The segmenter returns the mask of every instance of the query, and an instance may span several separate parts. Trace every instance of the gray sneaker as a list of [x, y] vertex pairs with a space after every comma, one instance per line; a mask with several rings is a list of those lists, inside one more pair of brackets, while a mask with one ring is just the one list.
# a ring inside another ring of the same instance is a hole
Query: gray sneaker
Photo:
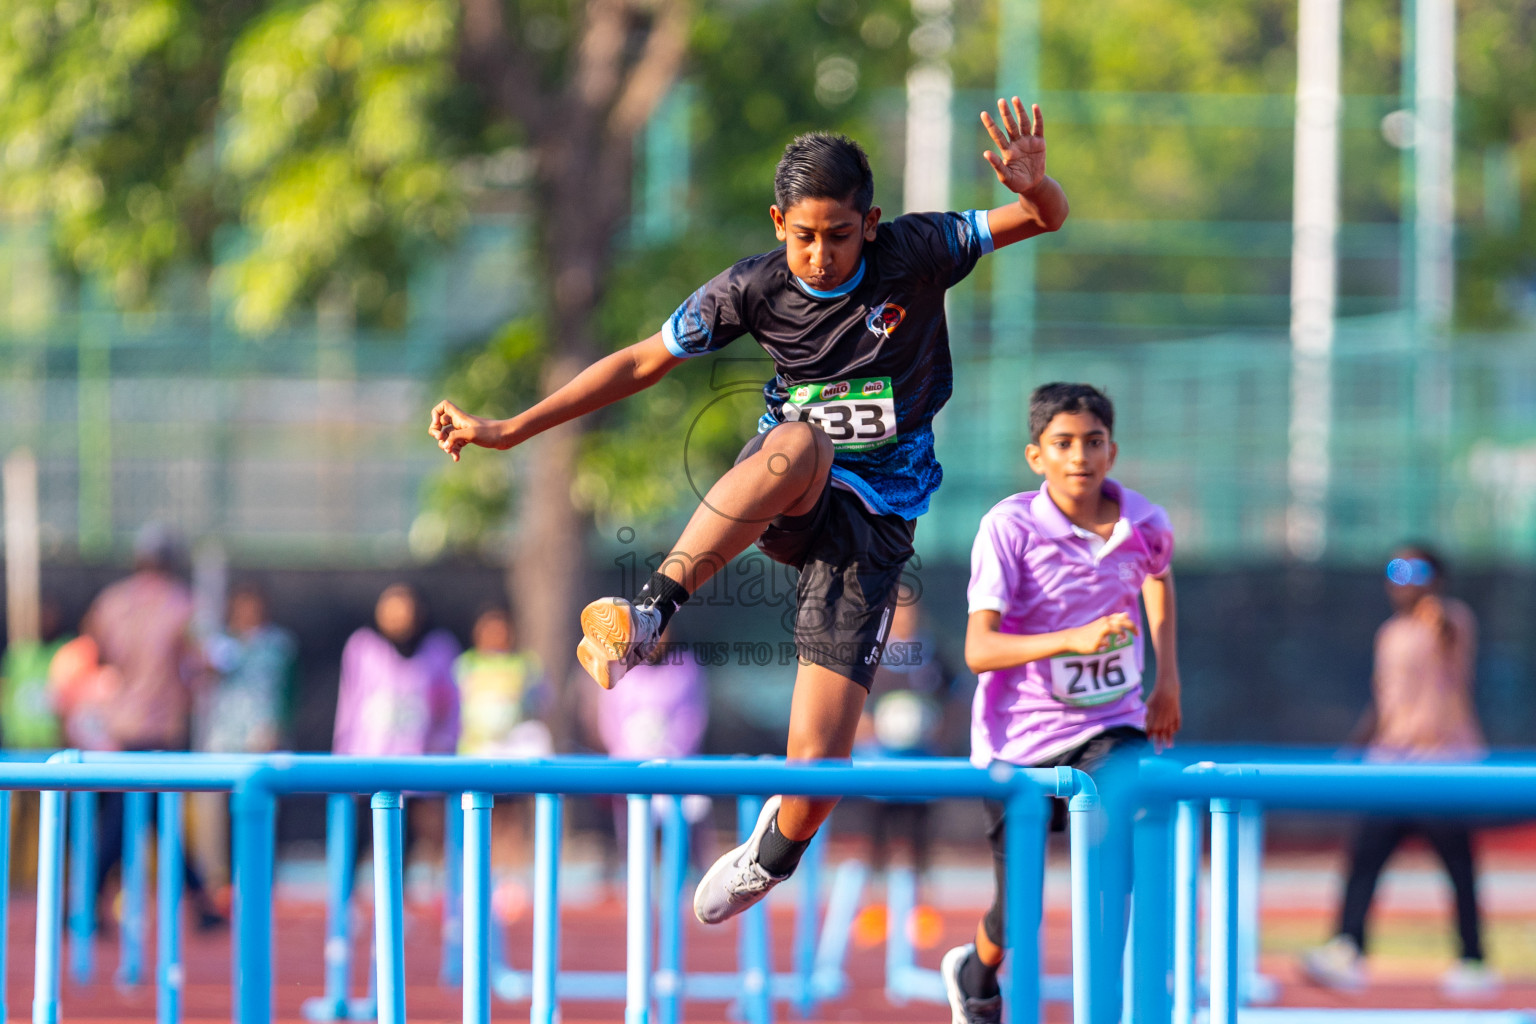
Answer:
[[581, 613], [581, 625], [584, 636], [577, 649], [577, 658], [582, 667], [605, 689], [611, 689], [626, 672], [656, 650], [660, 631], [661, 613], [649, 604], [634, 605], [621, 598], [603, 598], [588, 604]]
[[1002, 1024], [1002, 1003], [1000, 995], [987, 998], [969, 996], [964, 991], [960, 981], [960, 970], [965, 961], [976, 950], [973, 943], [948, 950], [941, 962], [940, 972], [952, 1014], [952, 1024]]
[[766, 801], [755, 825], [746, 842], [720, 857], [705, 874], [697, 887], [694, 899], [694, 912], [699, 921], [706, 924], [718, 924], [733, 917], [759, 902], [771, 889], [789, 876], [775, 876], [768, 873], [758, 862], [760, 844], [780, 806], [780, 796], [773, 796]]

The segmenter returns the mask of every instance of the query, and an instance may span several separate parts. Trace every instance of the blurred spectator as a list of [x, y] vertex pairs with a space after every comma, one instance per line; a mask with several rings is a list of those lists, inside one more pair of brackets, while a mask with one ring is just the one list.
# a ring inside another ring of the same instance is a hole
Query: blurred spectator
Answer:
[[[16, 640], [8, 645], [0, 662], [0, 725], [3, 729], [4, 746], [11, 750], [50, 750], [59, 748], [62, 741], [61, 724], [49, 693], [49, 671], [54, 656], [64, 643], [61, 612], [56, 602], [45, 597], [39, 606], [41, 640]], [[38, 793], [22, 791], [14, 795], [11, 827], [15, 845], [14, 882], [25, 884], [35, 879], [39, 798]]]
[[[1407, 545], [1397, 551], [1387, 565], [1386, 591], [1394, 613], [1376, 633], [1372, 684], [1373, 702], [1356, 731], [1355, 739], [1366, 744], [1368, 760], [1464, 762], [1482, 757], [1487, 749], [1473, 708], [1472, 687], [1477, 645], [1477, 623], [1468, 605], [1445, 595], [1444, 561], [1425, 545]], [[1309, 952], [1303, 959], [1304, 970], [1315, 983], [1351, 991], [1364, 986], [1363, 960], [1367, 950], [1366, 920], [1380, 873], [1395, 849], [1409, 836], [1422, 836], [1442, 859], [1454, 890], [1461, 959], [1442, 979], [1442, 991], [1450, 998], [1471, 998], [1493, 994], [1501, 980], [1484, 962], [1471, 831], [1466, 823], [1440, 818], [1393, 818], [1372, 816], [1363, 821], [1354, 839], [1337, 935], [1324, 946]]]
[[[77, 690], [66, 714], [69, 727], [87, 733], [82, 739], [101, 748], [128, 751], [186, 750], [194, 679], [203, 667], [202, 656], [191, 636], [192, 598], [189, 588], [173, 574], [179, 546], [165, 527], [152, 523], [143, 528], [135, 542], [135, 572], [127, 578], [109, 586], [94, 600], [82, 623], [82, 637], [93, 641], [101, 664], [93, 669], [88, 650], [81, 649]], [[101, 793], [99, 801], [99, 854], [96, 891], [100, 899], [109, 876], [123, 856], [123, 794]], [[216, 927], [224, 924], [190, 859], [186, 866], [186, 885], [201, 927]]]
[[[626, 760], [687, 757], [701, 751], [708, 718], [708, 699], [705, 674], [687, 644], [673, 642], [670, 632], [664, 634], [654, 664], [641, 664], [629, 670], [620, 684], [610, 691], [596, 693], [596, 731], [602, 745], [611, 758]], [[706, 822], [712, 802], [705, 796], [692, 795], [682, 798], [682, 810], [691, 835], [691, 861], [706, 864], [713, 860], [706, 830], [700, 827]], [[615, 805], [615, 832], [622, 850], [627, 834], [627, 815], [624, 800]]]
[[[917, 603], [896, 604], [882, 661], [874, 679], [856, 737], [855, 755], [861, 757], [932, 757], [952, 751], [956, 724], [968, 721], [968, 706], [955, 713], [955, 673], [944, 663], [932, 634], [924, 628]], [[905, 834], [914, 870], [921, 880], [931, 860], [930, 800], [876, 800], [872, 807], [870, 863], [877, 872], [887, 867], [892, 833]]]
[[537, 717], [547, 694], [538, 660], [533, 653], [516, 649], [514, 628], [508, 610], [500, 606], [485, 609], [477, 618], [472, 634], [473, 646], [454, 661], [453, 672], [458, 688], [462, 722], [457, 751], [462, 755], [478, 757], [542, 757], [554, 752], [549, 730]]
[[[194, 718], [194, 742], [196, 750], [212, 753], [265, 753], [279, 748], [285, 732], [284, 709], [296, 666], [296, 644], [289, 632], [269, 621], [265, 595], [258, 586], [249, 583], [236, 587], [230, 595], [226, 628], [205, 640], [206, 656], [213, 680], [199, 695]], [[229, 836], [228, 795], [219, 793], [188, 794], [192, 812], [190, 848], [208, 882], [216, 888], [229, 883]]]
[[[554, 752], [550, 729], [535, 716], [542, 710], [546, 692], [538, 659], [532, 652], [517, 650], [510, 611], [502, 606], [484, 608], [473, 625], [472, 648], [459, 656], [454, 663], [454, 675], [459, 691], [461, 723], [458, 752], [467, 757], [545, 758]], [[526, 861], [529, 799], [498, 797], [493, 812], [493, 851], [497, 862], [505, 863], [512, 856]]]
[[[349, 638], [343, 650], [333, 744], [333, 753], [367, 757], [454, 754], [459, 742], [460, 707], [452, 669], [460, 647], [446, 630], [430, 628], [428, 611], [420, 594], [407, 583], [395, 583], [384, 589], [375, 607], [375, 625], [359, 627]], [[430, 799], [412, 801], [407, 816], [408, 845], [413, 848], [411, 859], [418, 859], [417, 840], [430, 841], [435, 850], [441, 850], [442, 801]], [[365, 810], [360, 816], [360, 837], [366, 837], [371, 816]], [[359, 844], [360, 854], [369, 849], [365, 841]]]
[[82, 624], [82, 634], [95, 640], [102, 663], [118, 670], [121, 687], [107, 707], [106, 728], [112, 743], [121, 750], [186, 750], [194, 678], [202, 659], [191, 637], [192, 597], [189, 588], [172, 574], [178, 549], [171, 533], [153, 523], [142, 530], [135, 544], [135, 573], [108, 587], [94, 600]]

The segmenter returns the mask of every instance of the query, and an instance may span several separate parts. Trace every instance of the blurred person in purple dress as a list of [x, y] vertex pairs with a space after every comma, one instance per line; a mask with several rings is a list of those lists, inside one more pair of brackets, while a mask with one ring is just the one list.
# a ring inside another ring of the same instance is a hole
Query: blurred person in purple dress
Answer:
[[[708, 697], [705, 674], [688, 645], [674, 642], [670, 634], [664, 634], [653, 664], [639, 664], [627, 672], [625, 685], [603, 693], [596, 703], [596, 735], [611, 758], [625, 760], [686, 757], [700, 753], [708, 721]], [[706, 796], [692, 795], [682, 797], [682, 809], [690, 835], [690, 860], [697, 865], [711, 860], [707, 831], [704, 827], [712, 804]], [[615, 806], [615, 831], [622, 849], [628, 831], [624, 800]]]
[[[374, 625], [357, 628], [343, 649], [333, 740], [334, 754], [367, 757], [412, 756], [455, 753], [459, 742], [461, 705], [452, 667], [461, 647], [448, 631], [432, 628], [426, 602], [414, 587], [400, 581], [385, 588], [376, 604]], [[428, 799], [411, 802], [407, 815], [408, 861], [421, 861], [429, 851], [414, 847], [430, 845], [433, 858], [441, 848], [443, 801]], [[371, 815], [360, 814], [361, 836], [366, 834]], [[359, 842], [360, 853], [368, 848], [365, 842]]]

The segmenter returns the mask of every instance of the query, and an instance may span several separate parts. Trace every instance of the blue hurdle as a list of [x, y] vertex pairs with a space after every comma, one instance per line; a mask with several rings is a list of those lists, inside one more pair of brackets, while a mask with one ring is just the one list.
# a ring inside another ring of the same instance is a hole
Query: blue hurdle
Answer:
[[[1199, 1019], [1195, 956], [1200, 824], [1204, 805], [1208, 804], [1211, 824], [1210, 1024], [1353, 1024], [1373, 1020], [1536, 1024], [1536, 1016], [1520, 1011], [1241, 1009], [1243, 924], [1238, 893], [1243, 873], [1240, 831], [1245, 806], [1429, 814], [1536, 813], [1536, 764], [1462, 765], [1314, 764], [1293, 762], [1185, 765], [1150, 757], [1141, 763], [1140, 796], [1144, 809], [1136, 825], [1134, 964], [1132, 1020], [1141, 1023], [1171, 1019], [1180, 1024]], [[1175, 949], [1170, 951], [1166, 929], [1141, 925], [1143, 907], [1164, 908], [1170, 896], [1175, 903]], [[1170, 809], [1176, 807], [1177, 827], [1169, 833]], [[1171, 840], [1176, 870], [1168, 871]], [[1173, 967], [1172, 1001], [1167, 981]]]
[[[466, 1024], [487, 1024], [489, 1008], [491, 942], [487, 908], [490, 793], [533, 793], [547, 843], [537, 871], [535, 961], [531, 986], [534, 1021], [554, 1021], [565, 983], [557, 962], [559, 812], [561, 796], [628, 792], [630, 821], [628, 955], [623, 988], [626, 1022], [648, 1024], [668, 1007], [671, 993], [655, 984], [667, 969], [677, 973], [676, 995], [687, 997], [695, 979], [680, 972], [680, 959], [652, 945], [650, 888], [653, 881], [651, 795], [738, 795], [743, 828], [749, 826], [764, 795], [787, 790], [804, 794], [995, 798], [1008, 805], [1009, 875], [1033, 880], [1043, 867], [1044, 793], [1073, 783], [1071, 770], [978, 770], [962, 765], [794, 765], [732, 760], [626, 763], [574, 760], [491, 764], [444, 758], [377, 760], [279, 755], [261, 760], [180, 755], [64, 755], [47, 764], [0, 765], [0, 790], [43, 790], [33, 1024], [58, 1024], [64, 901], [65, 792], [167, 793], [162, 805], [162, 915], [174, 914], [180, 869], [179, 792], [233, 792], [235, 892], [234, 977], [237, 1022], [263, 1024], [271, 1021], [275, 805], [281, 795], [371, 793], [375, 826], [375, 931], [380, 1021], [403, 1024], [406, 1011], [403, 981], [401, 792], [468, 793], [464, 856], [466, 911], [462, 961]], [[755, 907], [741, 929], [744, 963], [753, 974], [741, 988], [741, 1009], [749, 1021], [769, 1021], [777, 986], [769, 968], [766, 911]], [[1039, 889], [1030, 883], [1008, 887], [1008, 939], [1018, 964], [1038, 963]], [[160, 931], [157, 1019], [172, 1024], [178, 1015], [181, 975], [178, 927]], [[1080, 977], [1076, 1019], [1087, 1024], [1095, 995], [1088, 980], [1095, 924], [1085, 913], [1074, 923], [1074, 952]], [[1038, 1020], [1040, 985], [1034, 970], [1015, 970], [1005, 980], [1015, 1020]], [[813, 977], [826, 964], [809, 937], [796, 941], [796, 972], [809, 962]], [[663, 895], [676, 892], [676, 877], [667, 880]], [[662, 869], [683, 861], [668, 855]], [[69, 801], [72, 814], [87, 801]]]

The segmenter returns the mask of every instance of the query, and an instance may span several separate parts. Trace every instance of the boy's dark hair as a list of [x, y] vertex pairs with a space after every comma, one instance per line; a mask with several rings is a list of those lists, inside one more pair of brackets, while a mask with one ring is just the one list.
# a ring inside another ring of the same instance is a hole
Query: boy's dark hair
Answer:
[[782, 214], [805, 199], [827, 199], [850, 202], [861, 214], [869, 212], [873, 199], [874, 183], [867, 156], [858, 143], [842, 135], [822, 132], [812, 132], [797, 136], [787, 146], [774, 174], [775, 202]]
[[1030, 398], [1029, 413], [1030, 442], [1039, 444], [1042, 434], [1057, 414], [1089, 413], [1098, 418], [1112, 437], [1114, 426], [1114, 410], [1112, 402], [1102, 391], [1088, 384], [1055, 382], [1036, 387]]

